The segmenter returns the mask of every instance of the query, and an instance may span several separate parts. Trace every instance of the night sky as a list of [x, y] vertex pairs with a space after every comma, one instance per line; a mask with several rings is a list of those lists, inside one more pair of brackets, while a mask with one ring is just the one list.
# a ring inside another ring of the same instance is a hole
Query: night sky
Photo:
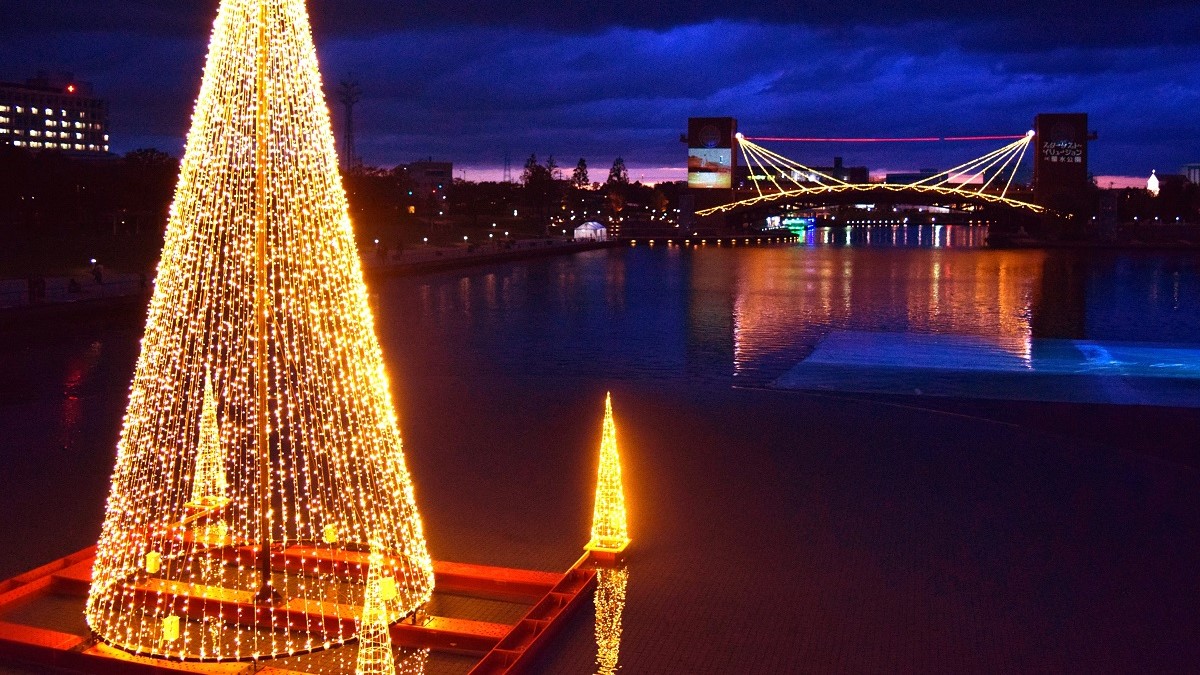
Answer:
[[[359, 153], [367, 163], [388, 166], [426, 156], [452, 160], [473, 180], [497, 176], [507, 152], [517, 173], [528, 154], [554, 155], [568, 170], [581, 155], [588, 158], [594, 180], [602, 180], [613, 157], [623, 155], [634, 179], [682, 178], [685, 152], [678, 139], [690, 115], [733, 115], [747, 135], [882, 136], [1022, 133], [1037, 112], [1088, 112], [1101, 139], [1091, 147], [1093, 173], [1144, 176], [1152, 169], [1174, 174], [1184, 162], [1200, 162], [1200, 3], [1038, 0], [980, 3], [953, 1], [815, 3], [787, 1], [744, 3], [683, 0], [644, 2], [387, 2], [380, 0], [313, 0], [309, 3], [327, 87], [353, 71], [365, 95], [357, 110]], [[0, 79], [19, 82], [41, 70], [72, 71], [111, 103], [114, 151], [153, 146], [180, 155], [217, 0], [4, 0], [0, 6]], [[773, 146], [807, 164], [828, 164], [835, 153], [877, 171], [954, 164], [990, 149], [992, 145]]]

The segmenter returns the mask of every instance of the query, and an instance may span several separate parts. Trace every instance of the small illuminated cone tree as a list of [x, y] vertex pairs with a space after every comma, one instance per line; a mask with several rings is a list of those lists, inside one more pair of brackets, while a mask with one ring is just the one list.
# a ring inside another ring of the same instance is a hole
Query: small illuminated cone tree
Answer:
[[616, 438], [615, 424], [612, 411], [611, 392], [607, 396], [600, 451], [598, 476], [591, 539], [585, 549], [602, 556], [619, 554], [624, 551], [630, 542], [628, 531], [625, 500], [622, 479], [621, 467]]
[[[385, 612], [389, 623], [417, 610], [432, 594], [433, 576], [348, 214], [304, 0], [221, 0], [174, 199], [118, 449], [86, 610], [87, 622], [99, 640], [136, 653], [205, 660], [265, 658], [330, 647], [350, 641], [366, 592], [356, 561], [374, 551], [392, 568], [398, 595]], [[205, 522], [218, 525], [220, 541], [199, 532]], [[214, 498], [220, 509], [196, 506]], [[315, 634], [298, 626], [325, 626]], [[241, 621], [226, 623], [235, 608]]]
[[373, 552], [370, 557], [365, 593], [358, 633], [358, 648], [355, 671], [355, 675], [396, 675], [397, 671], [390, 637], [388, 604], [394, 601], [396, 596], [396, 587], [393, 579], [385, 574], [383, 569], [384, 559], [381, 553]]
[[215, 398], [212, 391], [211, 378], [206, 375], [204, 387], [200, 424], [192, 482], [192, 496], [187, 506], [197, 510], [219, 507], [228, 502], [226, 494], [228, 486], [220, 440], [220, 435]]

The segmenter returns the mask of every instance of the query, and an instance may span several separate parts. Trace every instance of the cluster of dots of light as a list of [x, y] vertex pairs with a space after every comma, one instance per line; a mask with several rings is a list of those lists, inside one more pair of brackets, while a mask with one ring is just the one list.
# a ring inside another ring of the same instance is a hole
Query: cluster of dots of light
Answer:
[[619, 652], [621, 640], [623, 613], [629, 576], [627, 567], [602, 568], [597, 568], [597, 584], [594, 596], [595, 616], [595, 638], [597, 646], [596, 661], [598, 675], [612, 675], [618, 672]]
[[304, 0], [223, 0], [218, 10], [129, 397], [86, 609], [86, 621], [99, 640], [135, 653], [197, 660], [263, 659], [315, 651], [352, 641], [363, 626], [393, 623], [418, 610], [432, 596], [433, 576], [347, 209]]
[[606, 398], [599, 462], [598, 476], [594, 508], [592, 532], [588, 548], [603, 550], [622, 550], [630, 543], [620, 460], [617, 443], [611, 397], [610, 393]]

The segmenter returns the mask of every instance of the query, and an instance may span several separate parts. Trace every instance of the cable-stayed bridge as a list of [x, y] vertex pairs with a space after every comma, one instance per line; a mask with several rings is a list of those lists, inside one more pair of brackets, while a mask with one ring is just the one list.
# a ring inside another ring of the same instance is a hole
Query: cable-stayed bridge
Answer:
[[[1034, 137], [1031, 131], [996, 149], [946, 170], [906, 183], [850, 182], [803, 164], [765, 147], [758, 142], [801, 140], [809, 139], [754, 138], [738, 133], [735, 137], [752, 185], [752, 194], [729, 202], [697, 211], [699, 216], [727, 213], [772, 204], [806, 203], [833, 204], [883, 201], [935, 205], [1001, 206], [1040, 214], [1046, 210], [1042, 205], [1010, 195], [1016, 175]], [[939, 139], [930, 138], [914, 140], [960, 140], [955, 138]], [[835, 139], [849, 142], [862, 139]], [[915, 139], [879, 139], [898, 141]], [[988, 137], [1006, 140], [1010, 137]]]

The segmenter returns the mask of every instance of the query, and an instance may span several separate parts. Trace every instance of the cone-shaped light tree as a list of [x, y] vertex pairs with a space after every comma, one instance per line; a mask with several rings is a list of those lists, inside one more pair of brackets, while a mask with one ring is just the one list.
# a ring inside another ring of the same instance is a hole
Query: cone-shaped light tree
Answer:
[[414, 611], [431, 596], [433, 577], [347, 210], [304, 0], [221, 0], [182, 165], [121, 436], [86, 609], [88, 623], [100, 640], [138, 653], [194, 659], [247, 659], [292, 654], [350, 641], [366, 595], [362, 562], [372, 551], [386, 560], [396, 585], [396, 599], [386, 606], [385, 624]]
[[396, 587], [393, 580], [384, 568], [384, 557], [376, 551], [370, 555], [361, 619], [358, 632], [358, 650], [354, 675], [395, 675], [396, 667], [388, 625], [389, 617], [388, 604], [394, 601], [396, 596]]
[[224, 465], [225, 459], [222, 451], [215, 399], [212, 391], [211, 378], [206, 375], [204, 387], [198, 440], [192, 479], [192, 497], [187, 506], [197, 510], [220, 506], [228, 502], [227, 493], [228, 485]]
[[630, 542], [628, 529], [620, 459], [617, 446], [615, 425], [612, 409], [611, 392], [607, 396], [603, 426], [591, 540], [586, 549], [602, 552], [619, 552], [624, 550]]

